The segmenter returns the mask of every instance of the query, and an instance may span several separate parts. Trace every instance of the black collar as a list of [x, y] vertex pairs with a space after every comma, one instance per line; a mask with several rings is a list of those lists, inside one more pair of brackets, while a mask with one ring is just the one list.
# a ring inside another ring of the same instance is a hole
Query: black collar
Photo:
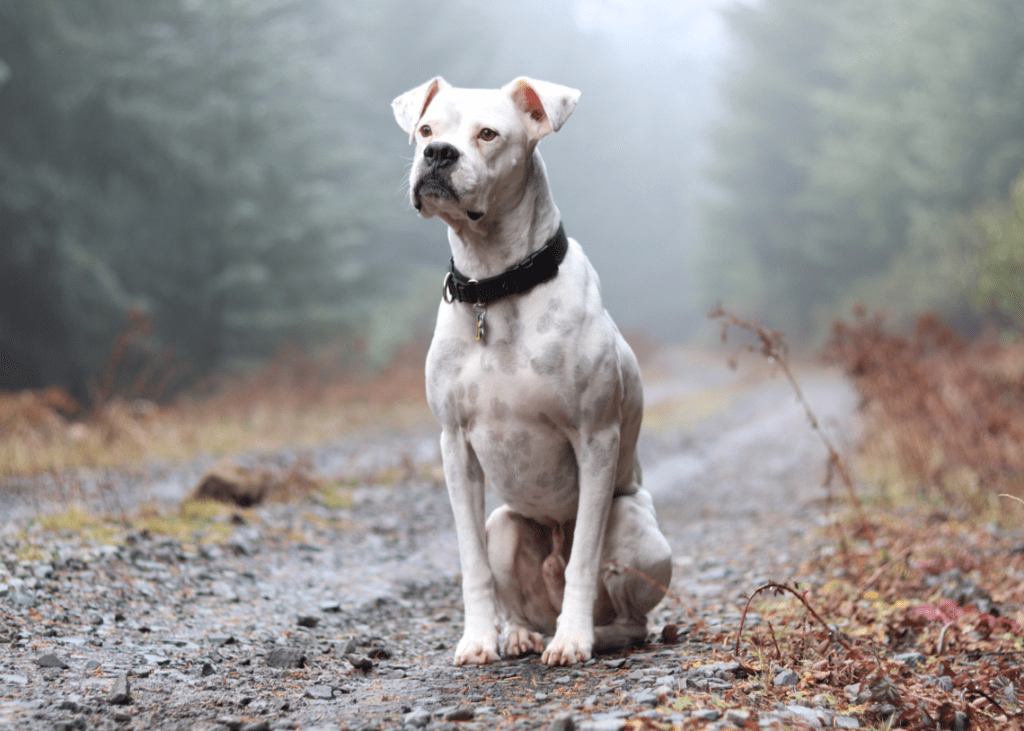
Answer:
[[449, 272], [445, 279], [445, 300], [449, 302], [456, 300], [467, 303], [485, 305], [510, 295], [525, 293], [537, 285], [553, 278], [557, 274], [559, 265], [565, 258], [568, 248], [568, 241], [561, 222], [557, 231], [542, 247], [508, 269], [500, 275], [479, 281], [468, 278], [456, 269], [453, 257], [450, 263]]

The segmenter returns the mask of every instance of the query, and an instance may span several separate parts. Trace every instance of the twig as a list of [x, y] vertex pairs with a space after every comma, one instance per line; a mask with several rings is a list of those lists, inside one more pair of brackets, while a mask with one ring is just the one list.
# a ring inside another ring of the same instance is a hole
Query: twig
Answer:
[[949, 627], [955, 624], [955, 620], [949, 622], [944, 625], [940, 633], [936, 651], [936, 656], [942, 655], [945, 636], [947, 631]]
[[766, 620], [767, 625], [775, 648], [776, 654], [777, 659], [781, 661], [782, 657], [782, 654], [777, 642], [777, 640], [772, 626], [770, 621]]
[[[778, 365], [793, 389], [799, 402], [802, 406], [813, 430], [817, 433], [828, 453], [828, 474], [838, 473], [847, 491], [857, 513], [863, 530], [869, 541], [873, 543], [873, 534], [860, 501], [856, 494], [852, 479], [837, 449], [821, 428], [818, 420], [806, 399], [789, 365], [788, 356], [788, 349], [780, 332], [767, 330], [756, 321], [745, 321], [726, 311], [719, 304], [708, 313], [709, 318], [721, 321], [721, 341], [726, 342], [729, 327], [738, 327], [754, 334], [760, 342], [760, 348], [751, 345], [744, 348], [752, 352], [757, 350], [768, 360]], [[735, 365], [735, 355], [730, 361], [730, 365]]]
[[912, 552], [913, 548], [907, 548], [875, 571], [875, 573], [864, 582], [854, 598], [854, 602], [859, 601], [874, 582], [889, 568], [896, 563], [906, 559]]
[[848, 651], [862, 657], [861, 653], [847, 642], [823, 620], [820, 616], [810, 605], [802, 594], [794, 588], [775, 582], [770, 582], [757, 588], [749, 597], [742, 613], [734, 647], [734, 652], [738, 657], [741, 636], [750, 604], [757, 594], [770, 589], [784, 591], [792, 594], [802, 603], [813, 618], [819, 622], [828, 633], [830, 638], [835, 640]]

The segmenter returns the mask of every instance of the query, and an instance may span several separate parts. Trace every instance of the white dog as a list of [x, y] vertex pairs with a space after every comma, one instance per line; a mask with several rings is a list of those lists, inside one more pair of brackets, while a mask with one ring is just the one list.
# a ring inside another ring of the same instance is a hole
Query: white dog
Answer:
[[[635, 450], [642, 417], [642, 387], [636, 358], [601, 303], [599, 279], [577, 242], [565, 237], [536, 143], [562, 126], [577, 104], [578, 90], [521, 77], [499, 90], [458, 89], [438, 77], [398, 97], [392, 104], [397, 121], [417, 145], [410, 179], [412, 204], [425, 219], [437, 214], [448, 226], [453, 256], [426, 365], [427, 401], [443, 428], [441, 443], [444, 470], [455, 519], [461, 563], [466, 625], [453, 662], [457, 665], [496, 662], [500, 645], [506, 657], [543, 651], [542, 662], [566, 666], [588, 660], [594, 651], [622, 647], [647, 637], [646, 614], [660, 601], [671, 578], [671, 550], [658, 528], [650, 495], [640, 487], [640, 469]], [[505, 502], [485, 521], [485, 475]], [[541, 633], [554, 635], [545, 650]]]

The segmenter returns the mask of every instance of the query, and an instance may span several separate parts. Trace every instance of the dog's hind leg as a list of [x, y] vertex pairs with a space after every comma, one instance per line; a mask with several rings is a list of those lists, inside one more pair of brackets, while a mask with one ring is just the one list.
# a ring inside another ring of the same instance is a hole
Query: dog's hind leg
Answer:
[[544, 648], [542, 633], [553, 632], [562, 597], [553, 595], [548, 574], [556, 567], [550, 561], [552, 544], [551, 529], [516, 513], [505, 505], [493, 512], [486, 523], [488, 558], [496, 584], [496, 595], [505, 623], [503, 655], [513, 657], [532, 652], [541, 653]]
[[647, 615], [663, 598], [671, 580], [672, 562], [671, 549], [658, 528], [650, 495], [642, 489], [631, 495], [623, 495], [614, 499], [607, 526], [601, 570], [601, 584], [595, 608], [595, 651], [610, 651], [644, 641], [647, 631]]

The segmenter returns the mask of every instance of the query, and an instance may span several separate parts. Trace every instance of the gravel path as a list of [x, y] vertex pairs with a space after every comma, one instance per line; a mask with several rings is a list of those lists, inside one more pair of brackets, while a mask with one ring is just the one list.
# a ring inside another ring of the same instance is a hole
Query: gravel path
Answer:
[[[316, 472], [346, 483], [342, 500], [263, 506], [181, 539], [144, 530], [44, 529], [37, 517], [50, 509], [34, 500], [39, 484], [0, 485], [4, 519], [0, 537], [0, 731], [58, 729], [462, 729], [620, 729], [645, 718], [699, 728], [826, 726], [856, 728], [857, 719], [832, 715], [825, 702], [756, 710], [756, 689], [742, 701], [729, 692], [745, 679], [743, 668], [715, 657], [717, 634], [736, 629], [745, 593], [768, 580], [788, 581], [800, 559], [815, 550], [824, 518], [822, 480], [825, 452], [784, 380], [730, 373], [720, 361], [669, 350], [653, 362], [646, 395], [652, 422], [641, 442], [645, 484], [656, 500], [661, 524], [676, 557], [672, 594], [652, 615], [651, 640], [643, 649], [600, 657], [578, 668], [546, 668], [534, 656], [481, 668], [453, 668], [450, 659], [462, 627], [453, 523], [438, 465], [437, 430], [433, 425], [405, 433], [364, 434], [304, 456]], [[210, 464], [201, 461], [184, 468], [150, 470], [142, 476], [80, 475], [84, 493], [133, 516], [147, 503], [176, 504]], [[831, 434], [840, 440], [851, 438], [855, 396], [835, 373], [811, 369], [800, 377], [808, 400]], [[264, 458], [288, 465], [300, 455], [283, 454]]]

